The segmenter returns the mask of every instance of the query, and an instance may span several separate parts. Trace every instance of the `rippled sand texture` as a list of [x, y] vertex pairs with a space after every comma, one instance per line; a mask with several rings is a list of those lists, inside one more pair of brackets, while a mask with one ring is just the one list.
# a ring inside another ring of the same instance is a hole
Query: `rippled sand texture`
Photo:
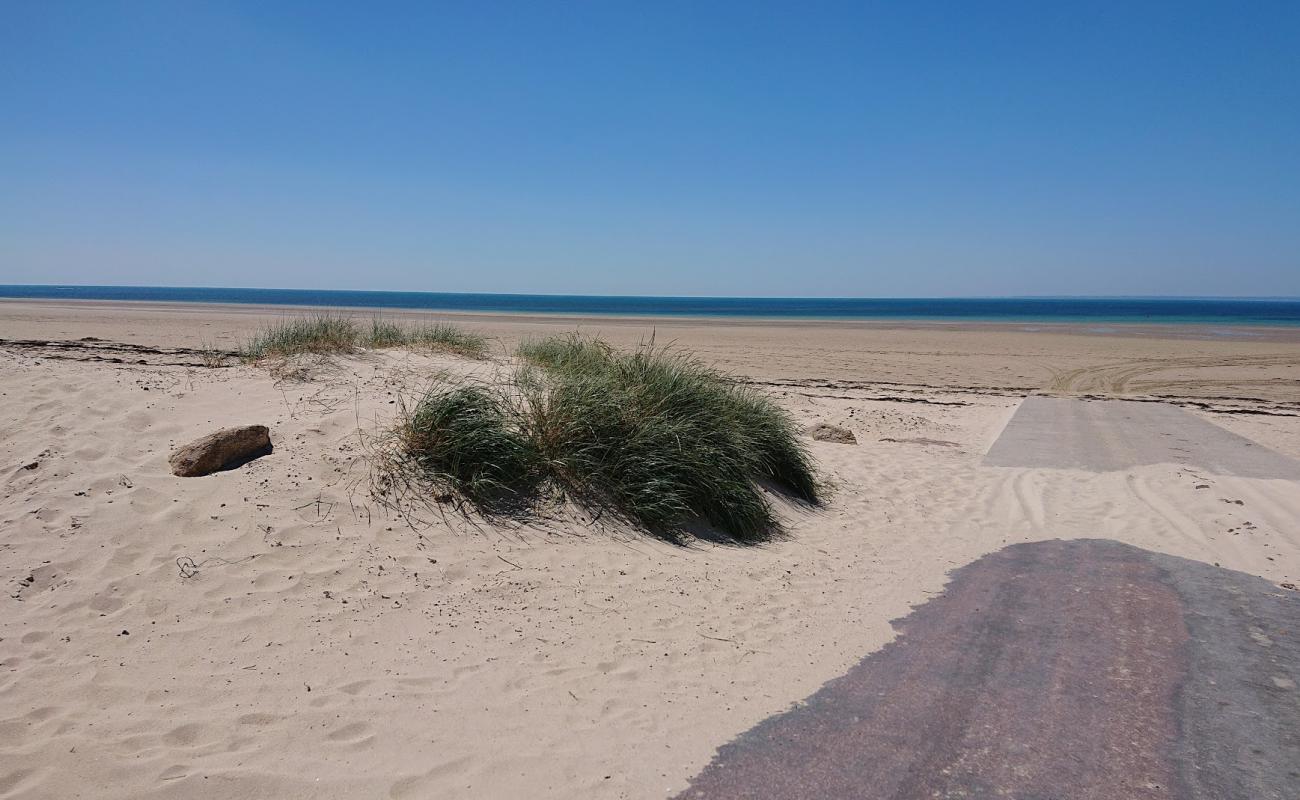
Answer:
[[[943, 589], [948, 571], [1014, 542], [1102, 537], [1291, 584], [1300, 581], [1300, 484], [1292, 480], [1218, 474], [1197, 464], [1153, 463], [1110, 470], [988, 465], [983, 459], [1028, 393], [1113, 393], [1140, 400], [1168, 390], [1193, 401], [1184, 412], [1292, 458], [1300, 457], [1300, 343], [981, 330], [605, 323], [611, 339], [677, 339], [771, 392], [803, 421], [849, 426], [860, 444], [810, 443], [836, 488], [828, 508], [811, 514], [785, 508], [790, 537], [762, 547], [674, 546], [572, 517], [512, 530], [477, 525], [453, 515], [413, 529], [367, 498], [359, 429], [374, 432], [392, 419], [395, 395], [437, 371], [491, 370], [501, 366], [393, 353], [343, 360], [303, 382], [280, 380], [254, 367], [209, 368], [179, 349], [232, 342], [266, 312], [0, 305], [0, 704], [0, 798], [661, 797], [680, 792], [723, 743], [809, 694], [894, 637], [889, 622]], [[276, 452], [232, 472], [189, 480], [169, 474], [170, 448], [223, 425], [269, 424]], [[509, 342], [574, 324], [491, 318], [469, 322]], [[89, 335], [156, 351], [16, 344], [14, 340], [76, 340]]]

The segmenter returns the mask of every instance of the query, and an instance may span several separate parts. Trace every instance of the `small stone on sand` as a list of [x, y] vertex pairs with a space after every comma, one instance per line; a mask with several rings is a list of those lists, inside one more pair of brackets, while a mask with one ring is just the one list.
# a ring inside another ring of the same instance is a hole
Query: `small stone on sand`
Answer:
[[169, 459], [174, 474], [183, 477], [203, 476], [231, 466], [239, 465], [271, 450], [269, 430], [265, 425], [252, 425], [221, 429], [186, 445], [173, 452]]

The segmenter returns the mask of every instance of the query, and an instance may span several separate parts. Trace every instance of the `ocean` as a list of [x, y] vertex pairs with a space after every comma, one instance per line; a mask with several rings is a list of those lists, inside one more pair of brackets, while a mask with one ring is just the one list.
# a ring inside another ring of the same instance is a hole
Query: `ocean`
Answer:
[[0, 297], [17, 298], [214, 303], [542, 314], [846, 320], [982, 321], [987, 322], [1203, 325], [1228, 327], [1247, 326], [1300, 326], [1300, 299], [1040, 297], [1008, 298], [769, 298], [546, 295], [188, 287], [0, 285]]

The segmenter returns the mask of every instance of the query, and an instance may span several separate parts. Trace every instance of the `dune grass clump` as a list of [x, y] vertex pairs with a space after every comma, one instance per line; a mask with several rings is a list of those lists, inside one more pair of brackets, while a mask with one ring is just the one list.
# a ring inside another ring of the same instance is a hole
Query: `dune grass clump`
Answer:
[[818, 482], [812, 457], [800, 439], [798, 427], [791, 416], [770, 399], [750, 387], [736, 385], [732, 387], [726, 402], [738, 427], [746, 431], [755, 463], [755, 471], [802, 501], [815, 504], [820, 501]]
[[471, 358], [484, 359], [488, 353], [488, 338], [482, 334], [462, 329], [446, 323], [433, 323], [416, 326], [406, 331], [406, 345], [448, 352]]
[[536, 485], [540, 474], [538, 457], [533, 443], [519, 426], [507, 403], [497, 393], [484, 388], [470, 386], [432, 391], [421, 398], [399, 429], [400, 449], [413, 466], [430, 478], [443, 483], [476, 504], [493, 509], [523, 501]]
[[401, 347], [413, 347], [452, 353], [472, 358], [485, 358], [488, 351], [488, 341], [485, 336], [444, 323], [423, 324], [409, 327], [378, 317], [372, 319], [368, 327], [362, 328], [350, 317], [326, 313], [317, 315], [280, 320], [262, 329], [241, 347], [240, 356], [248, 361], [258, 361], [269, 358], [288, 358], [300, 355], [325, 355], [351, 352], [359, 348], [378, 349]]
[[600, 340], [571, 334], [521, 341], [516, 350], [516, 356], [528, 363], [550, 370], [582, 371], [593, 372], [605, 370], [613, 353], [611, 346]]
[[325, 354], [349, 352], [357, 347], [360, 332], [354, 321], [347, 317], [326, 313], [313, 316], [280, 320], [262, 329], [242, 346], [240, 352], [243, 358], [254, 361], [272, 357], [287, 357], [303, 354]]
[[364, 346], [370, 349], [381, 349], [401, 346], [406, 343], [406, 333], [400, 325], [381, 318], [376, 317], [371, 319], [371, 324], [363, 339]]
[[594, 508], [607, 509], [631, 523], [673, 540], [698, 520], [735, 539], [749, 542], [769, 537], [779, 527], [760, 481], [800, 501], [815, 504], [819, 499], [814, 467], [788, 414], [767, 397], [735, 382], [687, 354], [649, 345], [625, 353], [597, 340], [571, 336], [524, 343], [518, 353], [525, 363], [512, 384], [472, 389], [474, 402], [468, 402], [463, 389], [432, 391], [402, 423], [404, 449], [413, 462], [430, 466], [428, 475], [475, 502], [474, 485], [480, 471], [491, 476], [491, 486], [505, 486], [516, 496], [548, 490]]

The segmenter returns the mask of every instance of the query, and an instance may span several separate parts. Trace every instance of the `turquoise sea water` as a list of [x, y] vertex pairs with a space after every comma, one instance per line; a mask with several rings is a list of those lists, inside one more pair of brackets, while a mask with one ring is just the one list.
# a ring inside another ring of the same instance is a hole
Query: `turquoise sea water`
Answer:
[[109, 286], [0, 285], [0, 297], [19, 298], [218, 303], [580, 315], [737, 317], [800, 319], [962, 321], [1120, 324], [1124, 323], [1225, 326], [1300, 326], [1300, 298], [1268, 299], [1190, 298], [817, 298], [663, 297], [494, 294], [283, 289]]

